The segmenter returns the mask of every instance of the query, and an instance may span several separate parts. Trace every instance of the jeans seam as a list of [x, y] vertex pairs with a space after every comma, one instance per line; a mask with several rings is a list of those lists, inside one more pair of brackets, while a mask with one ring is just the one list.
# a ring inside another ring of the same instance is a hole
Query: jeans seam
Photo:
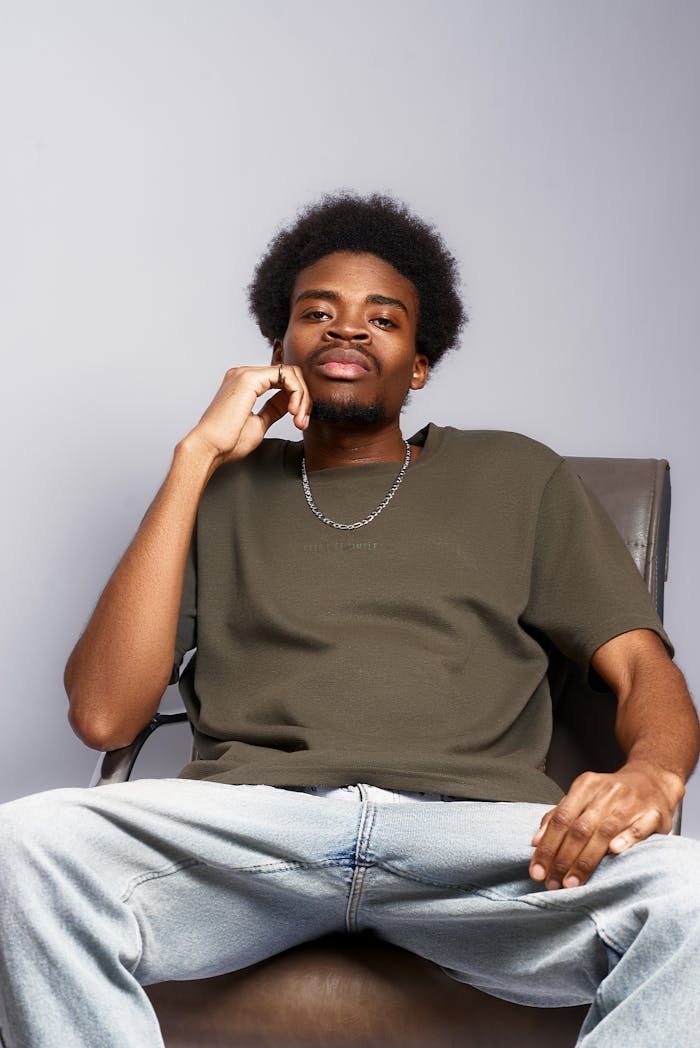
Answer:
[[383, 862], [376, 862], [378, 867], [405, 880], [434, 887], [460, 891], [466, 894], [478, 894], [497, 901], [514, 901], [506, 896], [490, 895], [488, 890], [472, 884], [444, 882], [421, 877], [393, 867], [391, 863]]
[[560, 902], [539, 900], [518, 900], [542, 910], [558, 910], [564, 912], [574, 911], [586, 916], [593, 924], [597, 935], [604, 944], [621, 958], [626, 953], [626, 948], [618, 943], [603, 925], [599, 913], [594, 909], [579, 903]]
[[444, 888], [482, 897], [490, 901], [527, 906], [546, 911], [554, 910], [576, 912], [589, 919], [594, 926], [596, 934], [606, 946], [622, 957], [626, 949], [618, 943], [603, 926], [597, 911], [582, 904], [568, 901], [558, 903], [552, 899], [526, 899], [504, 895], [493, 890], [473, 884], [461, 884], [431, 880], [407, 873], [395, 868], [388, 862], [377, 864], [384, 870], [404, 879], [433, 887]]
[[137, 888], [148, 882], [170, 876], [184, 870], [199, 866], [234, 873], [241, 872], [259, 874], [282, 872], [298, 869], [311, 869], [335, 866], [352, 866], [351, 860], [345, 859], [329, 859], [312, 862], [289, 861], [265, 864], [259, 864], [255, 866], [233, 866], [226, 864], [217, 864], [194, 858], [190, 858], [140, 875], [131, 880], [120, 897], [120, 901], [126, 903], [131, 897]]
[[191, 868], [198, 865], [203, 865], [202, 861], [194, 858], [190, 858], [141, 874], [129, 881], [124, 891], [120, 897], [121, 902], [125, 903], [129, 900], [134, 891], [140, 886], [150, 881], [169, 876], [184, 869]]
[[367, 800], [363, 787], [359, 787], [362, 801], [356, 833], [355, 850], [352, 864], [353, 868], [353, 874], [350, 883], [346, 905], [345, 920], [345, 925], [347, 932], [351, 932], [356, 925], [368, 868], [373, 864], [367, 861], [370, 837], [376, 818], [376, 809], [373, 803]]

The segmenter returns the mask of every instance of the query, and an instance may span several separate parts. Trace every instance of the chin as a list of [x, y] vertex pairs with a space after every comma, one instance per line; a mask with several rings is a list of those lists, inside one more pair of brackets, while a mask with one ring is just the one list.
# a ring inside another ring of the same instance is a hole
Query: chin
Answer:
[[368, 405], [351, 402], [338, 402], [323, 400], [315, 400], [312, 405], [311, 418], [320, 422], [353, 425], [369, 425], [386, 421], [386, 414], [383, 404], [377, 403]]

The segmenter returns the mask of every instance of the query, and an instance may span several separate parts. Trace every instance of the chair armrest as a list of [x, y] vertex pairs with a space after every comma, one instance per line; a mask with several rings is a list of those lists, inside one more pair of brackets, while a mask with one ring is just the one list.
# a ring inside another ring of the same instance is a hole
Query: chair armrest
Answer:
[[681, 831], [682, 813], [683, 803], [681, 799], [676, 809], [673, 818], [672, 827], [670, 832], [675, 835], [680, 835]]
[[185, 711], [174, 713], [157, 713], [129, 745], [112, 751], [108, 751], [101, 754], [90, 782], [90, 786], [98, 786], [128, 781], [137, 758], [143, 746], [153, 732], [163, 725], [182, 722], [188, 719]]

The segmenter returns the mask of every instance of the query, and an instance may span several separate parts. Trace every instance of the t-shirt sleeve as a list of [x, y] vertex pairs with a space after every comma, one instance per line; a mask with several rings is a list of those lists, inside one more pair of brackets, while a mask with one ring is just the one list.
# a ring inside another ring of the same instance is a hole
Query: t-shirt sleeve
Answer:
[[662, 639], [671, 657], [674, 650], [657, 614], [649, 591], [619, 532], [604, 509], [576, 474], [566, 460], [562, 460], [549, 479], [542, 496], [535, 535], [529, 600], [522, 618], [523, 623], [544, 632], [561, 652], [576, 663], [589, 683], [599, 687], [600, 679], [590, 670], [590, 659], [599, 646], [619, 634], [640, 628], [652, 629]]
[[169, 683], [174, 684], [178, 682], [180, 665], [186, 653], [196, 646], [196, 589], [196, 561], [195, 538], [191, 543], [186, 562], [180, 609], [178, 620], [172, 673]]

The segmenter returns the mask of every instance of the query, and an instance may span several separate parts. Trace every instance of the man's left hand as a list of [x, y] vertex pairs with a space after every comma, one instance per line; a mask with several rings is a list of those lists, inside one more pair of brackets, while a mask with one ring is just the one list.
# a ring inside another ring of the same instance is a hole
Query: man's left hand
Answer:
[[647, 761], [632, 760], [614, 774], [587, 772], [578, 777], [560, 803], [545, 815], [532, 841], [535, 849], [530, 865], [530, 876], [537, 881], [544, 881], [547, 889], [574, 888], [585, 883], [608, 852], [618, 854], [656, 832], [668, 833], [671, 828], [674, 811], [684, 792], [683, 780], [677, 775]]

